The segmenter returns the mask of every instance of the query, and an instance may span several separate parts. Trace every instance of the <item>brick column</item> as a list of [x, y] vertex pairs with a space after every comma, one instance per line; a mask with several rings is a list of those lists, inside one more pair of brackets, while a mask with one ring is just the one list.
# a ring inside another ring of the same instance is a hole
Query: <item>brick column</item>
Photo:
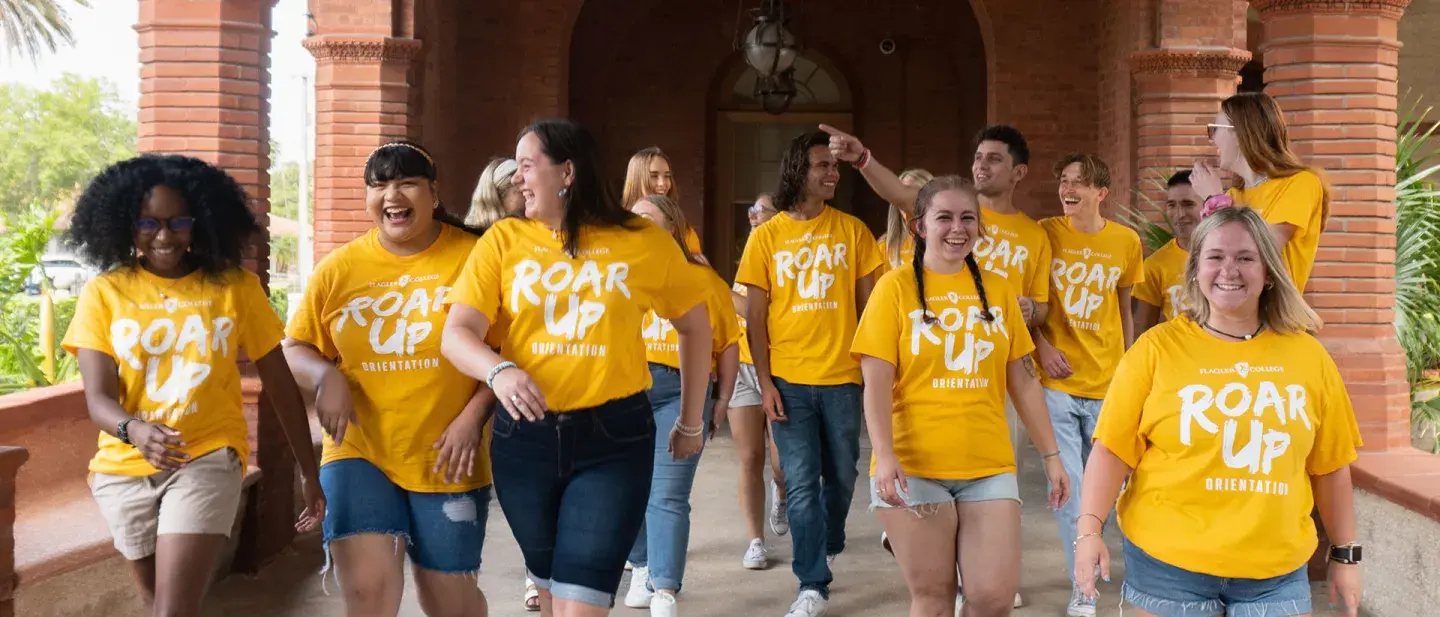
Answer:
[[0, 617], [14, 617], [14, 593], [17, 583], [14, 564], [14, 528], [16, 508], [16, 479], [19, 469], [30, 458], [27, 449], [10, 446], [0, 446]]
[[1397, 23], [1410, 0], [1254, 0], [1264, 24], [1264, 57], [1266, 90], [1286, 113], [1292, 139], [1301, 158], [1323, 169], [1333, 191], [1330, 222], [1323, 236], [1307, 298], [1327, 323], [1319, 335], [1344, 374], [1368, 451], [1410, 447], [1409, 405], [1404, 357], [1393, 331], [1394, 280], [1396, 93], [1398, 50]]
[[363, 172], [366, 158], [375, 147], [391, 139], [418, 137], [420, 109], [410, 105], [416, 60], [421, 50], [421, 40], [375, 35], [339, 35], [326, 34], [309, 37], [303, 45], [316, 57], [316, 141], [314, 217], [315, 231], [314, 257], [317, 262], [332, 250], [367, 231], [372, 224], [364, 209]]
[[1213, 157], [1213, 148], [1208, 142], [1205, 127], [1219, 110], [1221, 101], [1236, 92], [1238, 70], [1252, 57], [1248, 51], [1231, 48], [1196, 49], [1156, 48], [1133, 53], [1129, 59], [1135, 82], [1135, 89], [1138, 142], [1137, 167], [1134, 190], [1159, 204], [1164, 202], [1164, 180], [1177, 169], [1189, 169], [1197, 159]]
[[[203, 159], [224, 169], [245, 188], [262, 228], [268, 228], [269, 194], [269, 57], [273, 0], [140, 0], [137, 26], [142, 66], [139, 110], [138, 149], [143, 152], [181, 153]], [[279, 423], [262, 395], [252, 364], [243, 361], [245, 414], [251, 426], [253, 463], [265, 471], [247, 508], [237, 567], [251, 569], [271, 557], [294, 538], [294, 461]], [[261, 231], [249, 246], [245, 265], [268, 283], [268, 231]]]

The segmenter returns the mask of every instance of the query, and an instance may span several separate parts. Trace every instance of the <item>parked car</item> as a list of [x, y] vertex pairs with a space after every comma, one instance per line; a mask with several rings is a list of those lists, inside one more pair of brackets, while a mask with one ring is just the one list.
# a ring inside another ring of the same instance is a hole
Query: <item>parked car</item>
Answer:
[[[78, 295], [86, 282], [96, 274], [94, 269], [84, 266], [72, 257], [43, 257], [41, 261], [44, 274], [50, 278], [52, 289], [67, 292], [72, 295]], [[38, 266], [31, 271], [24, 284], [24, 291], [30, 295], [37, 295], [41, 292], [42, 274], [42, 267]]]

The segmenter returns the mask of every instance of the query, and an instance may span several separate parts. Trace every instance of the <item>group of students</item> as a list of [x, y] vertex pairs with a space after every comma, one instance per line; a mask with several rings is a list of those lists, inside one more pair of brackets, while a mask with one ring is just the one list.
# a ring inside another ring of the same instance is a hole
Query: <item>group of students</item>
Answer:
[[[1099, 537], [1117, 504], [1125, 551], [1124, 599], [1143, 615], [1308, 615], [1310, 600], [1304, 565], [1315, 548], [1314, 507], [1331, 537], [1332, 583], [1353, 616], [1360, 590], [1348, 468], [1360, 439], [1336, 365], [1312, 335], [1320, 322], [1301, 297], [1329, 210], [1325, 185], [1292, 154], [1278, 106], [1262, 94], [1230, 97], [1208, 129], [1220, 160], [1171, 177], [1166, 207], [1176, 239], [1145, 261], [1137, 233], [1100, 215], [1110, 176], [1099, 157], [1070, 154], [1054, 167], [1064, 215], [1035, 222], [1014, 205], [1015, 189], [1028, 173], [1029, 149], [1017, 129], [992, 125], [977, 136], [972, 179], [887, 170], [856, 137], [826, 126], [789, 143], [776, 192], [757, 200], [733, 287], [709, 268], [680, 204], [669, 162], [657, 148], [635, 154], [621, 199], [610, 190], [592, 134], [569, 121], [541, 121], [521, 131], [514, 156], [487, 166], [463, 221], [439, 203], [437, 163], [418, 143], [390, 141], [364, 163], [365, 207], [376, 227], [324, 257], [288, 324], [282, 324], [242, 262], [256, 223], [240, 187], [219, 169], [185, 156], [143, 155], [102, 172], [79, 198], [68, 241], [103, 273], [85, 287], [63, 346], [78, 357], [91, 416], [102, 430], [90, 485], [154, 615], [198, 615], [208, 573], [234, 523], [248, 451], [240, 391], [241, 355], [251, 359], [299, 463], [305, 504], [296, 529], [319, 528], [350, 616], [398, 614], [407, 556], [426, 615], [485, 615], [488, 606], [476, 583], [491, 493], [503, 511], [527, 566], [525, 608], [559, 616], [608, 615], [626, 569], [633, 570], [625, 604], [673, 617], [684, 574], [693, 481], [704, 444], [728, 418], [741, 459], [740, 500], [750, 538], [741, 565], [767, 567], [764, 527], [791, 536], [798, 593], [786, 617], [824, 616], [858, 472], [862, 414], [871, 447], [869, 497], [912, 595], [911, 615], [1005, 615], [1020, 602], [1019, 420], [1040, 455], [1073, 587], [1067, 616], [1095, 615], [1095, 576], [1108, 577], [1109, 557]], [[879, 243], [860, 220], [831, 206], [842, 163], [853, 166], [892, 207], [891, 224]], [[305, 407], [312, 406], [326, 437], [318, 465], [311, 451]], [[768, 517], [763, 476], [767, 450], [775, 473]], [[1243, 184], [1227, 191], [1221, 169]]]

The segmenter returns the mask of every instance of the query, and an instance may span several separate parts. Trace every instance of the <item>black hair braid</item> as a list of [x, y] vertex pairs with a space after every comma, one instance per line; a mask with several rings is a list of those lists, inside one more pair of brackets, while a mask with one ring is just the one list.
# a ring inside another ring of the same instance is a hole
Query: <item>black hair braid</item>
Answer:
[[912, 262], [917, 288], [918, 297], [922, 311], [922, 322], [929, 324], [934, 322], [935, 318], [928, 309], [928, 303], [924, 287], [924, 273], [923, 262], [925, 250], [925, 239], [912, 234], [915, 246]]
[[982, 306], [982, 316], [988, 322], [994, 322], [995, 317], [992, 315], [990, 307], [982, 280], [981, 271], [972, 253], [966, 253], [965, 260], [966, 264], [973, 277], [975, 286]]

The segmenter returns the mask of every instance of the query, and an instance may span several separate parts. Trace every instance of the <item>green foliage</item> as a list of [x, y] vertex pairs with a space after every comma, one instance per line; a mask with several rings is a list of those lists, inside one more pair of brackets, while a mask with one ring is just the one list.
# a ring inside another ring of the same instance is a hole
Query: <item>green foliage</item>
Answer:
[[[27, 210], [11, 216], [0, 211], [0, 222], [6, 231], [0, 237], [0, 298], [8, 297], [21, 292], [23, 283], [33, 269], [41, 265], [41, 260], [51, 236], [58, 216], [57, 212], [39, 207], [32, 207]], [[42, 284], [49, 287], [49, 278], [45, 277]]]
[[269, 303], [283, 322], [288, 319], [288, 289], [281, 286], [272, 285], [269, 292]]
[[[0, 0], [0, 41], [9, 53], [37, 58], [44, 52], [55, 52], [61, 43], [69, 45], [74, 43], [67, 16], [57, 0]], [[89, 7], [89, 0], [71, 0], [81, 7]]]
[[57, 214], [34, 206], [17, 216], [0, 216], [5, 222], [6, 232], [0, 239], [0, 394], [72, 380], [78, 376], [74, 359], [59, 348], [59, 344], [74, 312], [75, 300], [71, 298], [54, 301], [54, 347], [56, 354], [54, 381], [47, 379], [42, 369], [43, 357], [40, 351], [40, 301], [22, 294], [22, 284], [31, 271], [39, 264], [51, 235]]
[[1434, 435], [1440, 424], [1440, 399], [1432, 398], [1431, 392], [1440, 386], [1440, 381], [1425, 376], [1426, 370], [1440, 367], [1440, 193], [1432, 179], [1440, 167], [1440, 152], [1428, 144], [1436, 132], [1435, 125], [1425, 126], [1431, 107], [1421, 108], [1417, 97], [1402, 116], [1398, 128], [1396, 164], [1396, 260], [1395, 325], [1397, 338], [1406, 354], [1407, 372], [1412, 394], [1412, 426], [1418, 436]]
[[270, 173], [270, 214], [294, 220], [298, 218], [298, 195], [300, 179], [300, 171], [298, 162], [290, 161], [271, 168]]
[[[1160, 248], [1173, 239], [1173, 226], [1165, 211], [1163, 203], [1157, 203], [1146, 192], [1137, 192], [1143, 203], [1142, 209], [1125, 206], [1116, 214], [1119, 221], [1134, 229], [1140, 237], [1148, 252], [1152, 252]], [[1170, 174], [1161, 174], [1158, 178], [1153, 177], [1147, 180], [1163, 194], [1166, 189], [1166, 181]], [[1157, 223], [1146, 211], [1157, 212], [1163, 224]]]
[[74, 197], [94, 175], [110, 164], [135, 155], [136, 124], [130, 116], [120, 109], [120, 100], [113, 86], [107, 82], [66, 74], [54, 80], [48, 90], [38, 90], [17, 84], [0, 84], [0, 144], [6, 144], [0, 156], [0, 212], [19, 212], [38, 206], [53, 209]]

